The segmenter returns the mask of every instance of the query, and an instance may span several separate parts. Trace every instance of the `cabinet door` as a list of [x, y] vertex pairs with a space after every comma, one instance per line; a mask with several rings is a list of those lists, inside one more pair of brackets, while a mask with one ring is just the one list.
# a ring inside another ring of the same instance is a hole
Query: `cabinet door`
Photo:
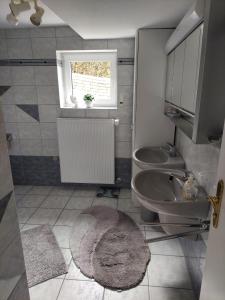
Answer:
[[180, 106], [181, 102], [181, 92], [182, 84], [183, 70], [185, 51], [185, 41], [175, 49], [174, 65], [173, 84], [173, 89], [172, 98], [171, 102], [176, 105], [179, 106]]
[[198, 84], [199, 69], [201, 53], [202, 35], [203, 25], [199, 26], [186, 40], [186, 44], [184, 64], [183, 81], [182, 85], [181, 100], [181, 107], [190, 112], [195, 113]]
[[173, 86], [173, 82], [174, 64], [174, 60], [175, 54], [173, 50], [167, 57], [167, 69], [166, 86], [166, 100], [170, 102], [172, 102]]

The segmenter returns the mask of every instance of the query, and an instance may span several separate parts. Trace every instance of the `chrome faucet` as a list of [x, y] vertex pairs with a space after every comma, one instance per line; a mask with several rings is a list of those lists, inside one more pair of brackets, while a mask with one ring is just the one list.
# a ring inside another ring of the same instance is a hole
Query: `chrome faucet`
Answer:
[[175, 178], [179, 181], [182, 186], [183, 186], [184, 182], [187, 181], [190, 176], [194, 174], [190, 171], [181, 169], [180, 171], [179, 169], [177, 173], [176, 171], [174, 172], [173, 170], [169, 170], [168, 174], [170, 175], [170, 179], [171, 181], [174, 177]]
[[170, 157], [176, 157], [177, 155], [177, 154], [175, 146], [170, 143], [166, 143], [166, 146], [162, 148], [166, 151], [167, 151]]

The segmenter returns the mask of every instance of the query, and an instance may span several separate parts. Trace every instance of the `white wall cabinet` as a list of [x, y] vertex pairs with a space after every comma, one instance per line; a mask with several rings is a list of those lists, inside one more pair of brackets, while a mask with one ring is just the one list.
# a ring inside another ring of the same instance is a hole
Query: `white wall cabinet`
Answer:
[[[192, 27], [189, 36], [183, 35], [183, 43], [180, 45], [180, 40], [174, 43], [175, 50], [170, 50], [170, 54], [167, 61], [167, 78], [165, 107], [164, 112], [176, 126], [184, 132], [195, 143], [200, 144], [215, 143], [217, 139], [218, 145], [223, 131], [225, 114], [225, 90], [224, 86], [225, 70], [225, 0], [205, 0], [202, 16], [203, 23], [198, 25], [197, 29]], [[178, 30], [182, 33], [186, 28], [180, 23]], [[182, 60], [183, 56], [183, 68], [181, 73]], [[174, 54], [174, 64], [171, 61]], [[174, 66], [172, 71], [170, 66]], [[184, 57], [183, 51], [182, 47], [184, 47]]]
[[174, 62], [173, 82], [172, 87], [172, 103], [178, 106], [180, 106], [181, 102], [181, 95], [182, 81], [183, 71], [185, 52], [185, 41], [175, 49]]
[[174, 62], [175, 54], [176, 53], [172, 52], [168, 55], [167, 62], [167, 68], [166, 85], [166, 97], [167, 101], [172, 102], [173, 88], [173, 82], [174, 66]]
[[202, 25], [193, 32], [172, 52], [168, 55], [167, 70], [166, 98], [167, 101], [190, 112], [194, 114], [195, 113], [197, 92], [200, 61], [201, 45], [203, 25]]
[[181, 101], [180, 106], [191, 113], [195, 113], [196, 107], [196, 102], [198, 85], [199, 71], [201, 51], [202, 39], [203, 25], [199, 26], [186, 40], [185, 45], [185, 55], [183, 69], [182, 87], [181, 92]]

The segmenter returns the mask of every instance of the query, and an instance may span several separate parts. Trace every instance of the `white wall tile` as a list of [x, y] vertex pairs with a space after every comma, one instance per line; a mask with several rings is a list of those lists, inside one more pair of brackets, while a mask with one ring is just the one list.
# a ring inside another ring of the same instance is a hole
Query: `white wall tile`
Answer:
[[21, 156], [22, 155], [35, 156], [42, 155], [42, 140], [40, 139], [20, 139]]
[[55, 37], [55, 28], [53, 27], [38, 27], [30, 29], [30, 35], [33, 39], [34, 36], [35, 38], [38, 37]]
[[40, 124], [23, 123], [19, 123], [18, 126], [19, 131], [19, 135], [20, 139], [40, 139], [41, 137]]
[[12, 87], [8, 89], [1, 97], [0, 102], [4, 104], [13, 104], [15, 103], [14, 98], [14, 90], [13, 92], [14, 87]]
[[2, 105], [3, 117], [5, 122], [17, 122], [16, 106], [14, 105]]
[[132, 107], [130, 106], [129, 106], [120, 107], [120, 108], [116, 110], [110, 110], [109, 113], [110, 117], [113, 118], [118, 118], [121, 125], [122, 124], [131, 124], [132, 120]]
[[0, 59], [6, 59], [8, 58], [8, 54], [7, 49], [6, 39], [2, 38], [0, 38]]
[[86, 112], [86, 117], [89, 118], [108, 118], [108, 116], [109, 114], [107, 109], [87, 109]]
[[32, 58], [32, 53], [31, 40], [29, 39], [7, 39], [8, 55], [10, 60], [11, 59], [28, 59]]
[[120, 86], [119, 84], [118, 89], [118, 105], [121, 106], [128, 106], [128, 105], [132, 106], [133, 100], [133, 86]]
[[17, 121], [19, 123], [38, 123], [38, 121], [36, 120], [28, 114], [18, 107], [16, 107], [16, 111]]
[[29, 29], [21, 28], [22, 29], [18, 28], [13, 28], [15, 29], [6, 29], [6, 37], [9, 38], [28, 38], [30, 37], [30, 33]]
[[14, 103], [19, 104], [37, 104], [37, 94], [36, 87], [34, 86], [16, 86], [12, 87], [12, 88], [14, 99]]
[[12, 81], [11, 76], [11, 68], [9, 67], [0, 66], [0, 81], [1, 85], [11, 85]]
[[6, 37], [6, 33], [4, 29], [0, 29], [0, 38], [5, 38]]
[[131, 65], [119, 65], [118, 68], [118, 85], [133, 85], [134, 75], [134, 67]]
[[9, 155], [21, 155], [20, 140], [21, 139], [13, 139], [9, 146], [8, 147], [9, 151]]
[[86, 111], [88, 110], [84, 109], [66, 109], [60, 108], [60, 117], [71, 118], [82, 118], [86, 117]]
[[97, 49], [103, 50], [107, 49], [108, 45], [107, 44], [107, 40], [83, 40], [83, 49], [86, 50], [99, 50]]
[[45, 122], [47, 123], [56, 122], [56, 118], [58, 117], [59, 113], [59, 111], [58, 106], [54, 105], [40, 105], [39, 108], [40, 122]]
[[56, 40], [53, 36], [53, 38], [32, 38], [32, 44], [33, 58], [36, 59], [49, 59], [47, 58], [55, 59], [56, 57]]
[[55, 28], [56, 32], [56, 37], [71, 37], [75, 36], [79, 38], [81, 38], [71, 27], [67, 26], [59, 26], [61, 27], [57, 27]]
[[59, 155], [58, 146], [58, 140], [56, 139], [44, 139], [42, 140], [43, 150], [43, 155], [46, 156], [57, 156]]
[[82, 44], [82, 40], [75, 37], [57, 37], [56, 40], [56, 49], [59, 50], [78, 50], [82, 49], [83, 45]]
[[34, 66], [35, 75], [35, 79], [36, 85], [40, 85], [44, 86], [51, 85], [58, 85], [57, 72], [57, 68], [54, 66], [36, 66], [35, 68]]
[[131, 129], [131, 125], [120, 124], [117, 128], [116, 126], [116, 137], [117, 141], [131, 141], [131, 136], [132, 132]]
[[12, 67], [11, 70], [12, 77], [12, 81], [14, 85], [33, 85], [35, 84], [34, 79], [34, 68], [31, 66], [27, 66], [23, 67], [17, 66], [19, 67]]
[[200, 185], [204, 187], [208, 193], [215, 193], [216, 187], [216, 177], [219, 158], [220, 150], [212, 145], [197, 145], [192, 142], [186, 135], [179, 130], [177, 134], [176, 147], [177, 145], [178, 150], [181, 154], [185, 161], [186, 167], [189, 170], [193, 172]]
[[44, 139], [57, 139], [57, 130], [56, 123], [42, 123], [40, 124], [41, 132], [41, 137]]
[[37, 90], [38, 102], [40, 104], [59, 104], [59, 97], [58, 86], [37, 86]]
[[116, 157], [123, 158], [130, 158], [131, 156], [131, 142], [116, 142]]
[[119, 58], [133, 58], [134, 56], [134, 50], [135, 42], [134, 38], [126, 38], [124, 39], [112, 39], [108, 40], [108, 48], [111, 49], [117, 49], [118, 57]]
[[13, 139], [19, 139], [19, 137], [18, 124], [16, 123], [11, 123], [5, 122], [5, 125], [6, 133], [8, 133], [12, 134]]

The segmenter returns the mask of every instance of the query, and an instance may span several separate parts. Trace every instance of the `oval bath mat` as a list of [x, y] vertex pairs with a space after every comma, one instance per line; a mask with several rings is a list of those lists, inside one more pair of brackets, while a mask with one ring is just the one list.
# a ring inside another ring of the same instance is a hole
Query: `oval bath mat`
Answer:
[[95, 279], [98, 283], [107, 288], [123, 290], [128, 289], [137, 285], [141, 282], [145, 274], [148, 263], [150, 259], [150, 254], [148, 246], [144, 241], [144, 237], [138, 226], [129, 216], [124, 213], [108, 207], [102, 206], [95, 206], [84, 211], [79, 215], [75, 222], [70, 239], [70, 247], [75, 264], [79, 267], [82, 273], [90, 278]]

